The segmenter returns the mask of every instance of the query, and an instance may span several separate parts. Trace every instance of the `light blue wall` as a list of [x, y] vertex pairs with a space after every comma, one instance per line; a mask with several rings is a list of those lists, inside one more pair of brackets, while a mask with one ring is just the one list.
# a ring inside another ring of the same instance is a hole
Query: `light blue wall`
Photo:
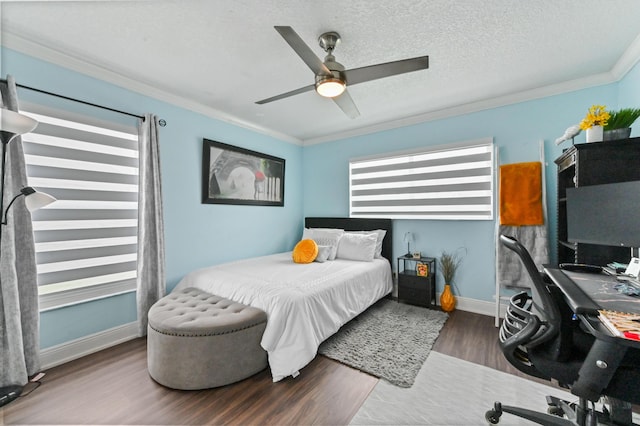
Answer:
[[[168, 122], [167, 126], [160, 129], [160, 142], [165, 225], [167, 288], [169, 292], [185, 274], [194, 269], [231, 260], [290, 250], [300, 235], [303, 221], [301, 168], [302, 164], [302, 147], [285, 142], [207, 117], [121, 88], [16, 52], [2, 48], [0, 71], [2, 76], [13, 75], [18, 83], [75, 98], [138, 114], [152, 112]], [[201, 204], [202, 138], [212, 139], [286, 159], [285, 207], [214, 205]], [[42, 313], [41, 318], [41, 347], [45, 348], [133, 321], [136, 317], [134, 294], [121, 296]], [[109, 114], [120, 121], [122, 117], [96, 109], [89, 109], [70, 102], [35, 94], [27, 90], [19, 90], [19, 98], [24, 101], [41, 101], [93, 113], [102, 118]]]
[[[304, 215], [348, 215], [348, 161], [352, 158], [488, 137], [493, 137], [499, 151], [500, 164], [539, 160], [539, 141], [544, 140], [546, 164], [547, 195], [550, 241], [555, 241], [556, 212], [556, 166], [553, 161], [571, 142], [556, 146], [554, 140], [563, 134], [566, 128], [579, 122], [587, 112], [588, 107], [595, 103], [613, 106], [617, 104], [617, 84], [611, 84], [594, 88], [440, 120], [308, 147], [303, 151]], [[406, 253], [406, 246], [399, 237], [409, 230], [417, 236], [412, 248], [432, 257], [438, 257], [442, 251], [466, 250], [466, 254], [462, 263], [456, 289], [459, 296], [486, 301], [493, 301], [495, 277], [494, 233], [496, 221], [464, 221], [396, 220], [394, 224], [394, 255]], [[582, 134], [576, 138], [576, 143], [584, 142], [586, 137]], [[556, 245], [551, 243], [552, 256], [555, 260]], [[438, 291], [442, 289], [442, 277], [438, 276]]]
[[[299, 238], [304, 216], [344, 216], [348, 214], [348, 159], [353, 158], [492, 136], [498, 146], [501, 163], [537, 160], [539, 140], [544, 140], [545, 149], [550, 240], [555, 241], [555, 165], [553, 161], [570, 142], [557, 147], [553, 141], [569, 126], [578, 123], [593, 103], [611, 106], [635, 106], [640, 105], [640, 67], [636, 66], [620, 83], [603, 86], [446, 119], [303, 148], [195, 113], [3, 48], [1, 52], [0, 75], [13, 74], [19, 83], [136, 113], [153, 112], [169, 124], [160, 130], [164, 203], [167, 274], [167, 287], [170, 291], [186, 273], [197, 268], [230, 260], [289, 250]], [[207, 138], [286, 158], [285, 208], [203, 205], [200, 201], [202, 138]], [[394, 225], [396, 255], [407, 250], [400, 237], [405, 231], [413, 231], [417, 237], [413, 248], [432, 256], [463, 247], [467, 252], [460, 273], [458, 285], [459, 295], [490, 302], [494, 293], [494, 221], [451, 222], [398, 220]], [[135, 317], [135, 298], [130, 294], [43, 313], [41, 317], [41, 347], [45, 348], [133, 321]], [[21, 99], [34, 100], [33, 94], [23, 90], [19, 94]], [[95, 116], [106, 117], [104, 112], [96, 109]], [[576, 137], [576, 142], [584, 142], [584, 133]], [[49, 99], [54, 105], [60, 101]]]

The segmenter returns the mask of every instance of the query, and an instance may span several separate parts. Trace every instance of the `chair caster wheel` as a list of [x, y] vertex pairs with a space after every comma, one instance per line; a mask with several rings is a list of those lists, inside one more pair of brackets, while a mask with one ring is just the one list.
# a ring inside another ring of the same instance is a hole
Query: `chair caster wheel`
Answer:
[[494, 404], [494, 408], [490, 410], [488, 410], [485, 414], [485, 420], [490, 424], [498, 424], [501, 416], [502, 414], [502, 410], [501, 403], [499, 402], [495, 402]]
[[491, 409], [492, 410], [488, 410], [485, 414], [485, 420], [490, 424], [498, 424], [500, 419], [500, 416], [495, 410]]

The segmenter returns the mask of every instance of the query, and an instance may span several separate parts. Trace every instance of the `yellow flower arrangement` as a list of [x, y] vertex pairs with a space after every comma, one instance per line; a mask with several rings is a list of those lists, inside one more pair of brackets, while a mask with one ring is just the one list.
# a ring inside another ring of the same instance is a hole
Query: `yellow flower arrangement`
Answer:
[[586, 130], [594, 126], [605, 126], [610, 118], [610, 114], [606, 110], [606, 106], [602, 105], [592, 105], [589, 109], [587, 114], [585, 118], [580, 122], [580, 127], [582, 130]]

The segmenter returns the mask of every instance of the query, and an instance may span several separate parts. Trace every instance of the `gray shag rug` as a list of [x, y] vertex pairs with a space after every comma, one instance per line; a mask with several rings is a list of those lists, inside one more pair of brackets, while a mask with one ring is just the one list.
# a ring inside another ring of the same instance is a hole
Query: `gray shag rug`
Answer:
[[334, 335], [321, 344], [318, 351], [320, 354], [385, 380], [399, 387], [408, 388], [412, 386], [416, 376], [427, 358], [442, 327], [448, 318], [447, 314], [443, 312], [401, 303], [388, 299], [382, 299], [367, 310], [346, 324]]

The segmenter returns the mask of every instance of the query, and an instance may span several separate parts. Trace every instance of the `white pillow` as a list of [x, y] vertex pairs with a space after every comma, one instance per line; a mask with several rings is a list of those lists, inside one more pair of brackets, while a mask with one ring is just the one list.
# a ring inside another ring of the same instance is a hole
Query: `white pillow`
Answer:
[[332, 247], [327, 260], [335, 260], [339, 241], [345, 230], [340, 229], [324, 228], [304, 228], [302, 239], [313, 239], [319, 246], [323, 245]]
[[374, 258], [376, 247], [377, 237], [376, 233], [361, 234], [357, 233], [344, 233], [340, 239], [337, 251], [337, 258], [349, 260], [364, 261], [372, 261]]
[[329, 257], [332, 251], [332, 246], [318, 245], [318, 253], [314, 261], [317, 262], [322, 263], [328, 260]]
[[376, 250], [374, 256], [376, 258], [382, 258], [382, 251], [383, 241], [387, 231], [378, 229], [379, 230], [365, 231], [346, 231], [349, 233], [364, 234], [377, 233]]

